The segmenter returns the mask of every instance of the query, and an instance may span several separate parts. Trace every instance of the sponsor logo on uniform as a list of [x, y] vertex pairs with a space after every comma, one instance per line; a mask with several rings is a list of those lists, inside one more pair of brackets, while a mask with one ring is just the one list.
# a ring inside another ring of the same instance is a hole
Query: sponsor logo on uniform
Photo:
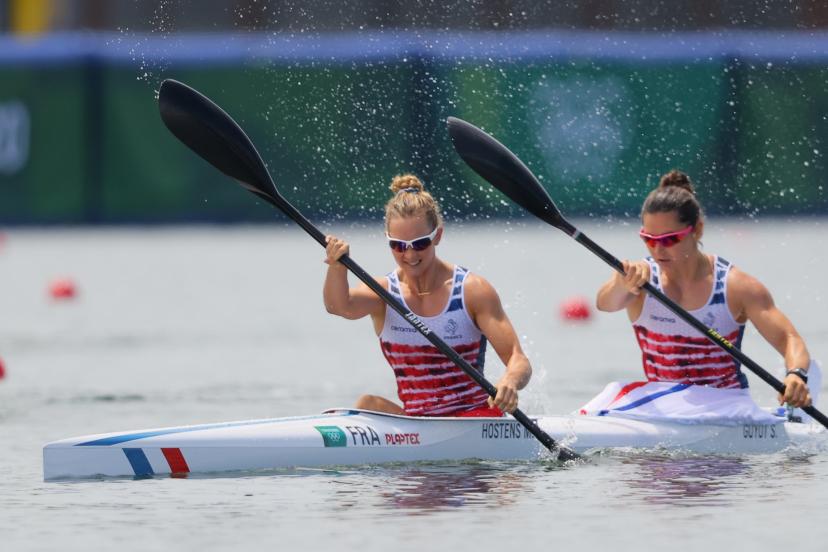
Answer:
[[444, 327], [444, 339], [451, 340], [461, 339], [464, 337], [458, 333], [458, 324], [453, 318], [448, 321]]
[[659, 322], [668, 323], [672, 324], [676, 323], [676, 319], [675, 318], [659, 316], [657, 315], [651, 314], [650, 317], [653, 320]]
[[714, 327], [716, 319], [714, 313], [710, 312], [707, 312], [703, 319], [703, 323], [707, 326], [710, 327]]

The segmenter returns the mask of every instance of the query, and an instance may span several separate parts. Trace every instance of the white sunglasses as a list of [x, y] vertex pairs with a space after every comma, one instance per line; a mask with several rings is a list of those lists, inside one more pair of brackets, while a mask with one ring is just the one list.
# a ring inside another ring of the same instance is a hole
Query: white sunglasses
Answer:
[[431, 245], [440, 227], [438, 225], [430, 234], [411, 240], [404, 240], [393, 238], [386, 232], [386, 236], [390, 248], [400, 253], [405, 252], [408, 248], [418, 251], [424, 250]]

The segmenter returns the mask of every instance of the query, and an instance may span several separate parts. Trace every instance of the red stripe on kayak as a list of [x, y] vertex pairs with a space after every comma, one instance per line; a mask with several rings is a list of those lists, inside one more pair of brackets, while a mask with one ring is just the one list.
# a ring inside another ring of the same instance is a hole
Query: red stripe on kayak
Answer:
[[175, 474], [184, 473], [189, 473], [190, 469], [179, 448], [162, 448], [161, 450], [170, 467], [171, 473]]
[[636, 389], [650, 382], [643, 381], [641, 382], [635, 382], [625, 385], [615, 397], [609, 404], [611, 405], [627, 394]]

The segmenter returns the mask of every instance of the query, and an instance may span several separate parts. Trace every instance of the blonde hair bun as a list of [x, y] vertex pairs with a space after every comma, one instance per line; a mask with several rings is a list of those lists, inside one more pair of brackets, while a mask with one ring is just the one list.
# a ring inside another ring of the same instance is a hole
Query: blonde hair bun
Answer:
[[443, 221], [439, 206], [431, 194], [425, 190], [423, 183], [417, 176], [408, 173], [394, 176], [389, 187], [393, 194], [386, 204], [385, 211], [386, 230], [390, 220], [394, 218], [406, 218], [420, 216], [424, 216], [433, 228], [442, 225]]
[[412, 174], [401, 174], [403, 175], [398, 175], [393, 178], [389, 187], [392, 192], [396, 194], [403, 190], [420, 192], [424, 191], [424, 186], [418, 177]]

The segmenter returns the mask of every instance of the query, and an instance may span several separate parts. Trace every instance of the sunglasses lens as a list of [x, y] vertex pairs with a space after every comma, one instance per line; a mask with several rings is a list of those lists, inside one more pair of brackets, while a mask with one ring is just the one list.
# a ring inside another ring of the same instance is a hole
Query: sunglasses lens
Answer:
[[680, 242], [682, 238], [675, 236], [668, 236], [670, 237], [656, 238], [642, 237], [643, 240], [649, 247], [654, 248], [658, 245], [660, 245], [663, 247], [668, 248]]
[[671, 247], [682, 241], [692, 230], [694, 226], [689, 226], [684, 230], [677, 232], [657, 236], [653, 236], [647, 233], [643, 229], [638, 233], [642, 239], [650, 248], [654, 248], [658, 245], [667, 248]]
[[411, 241], [408, 241], [392, 238], [386, 234], [390, 248], [399, 253], [404, 253], [408, 248], [418, 251], [423, 251], [433, 244], [433, 238], [436, 234], [437, 230], [435, 229], [431, 234]]
[[[431, 238], [422, 238], [411, 242], [410, 247], [416, 251], [422, 251], [429, 247], [432, 243]], [[401, 253], [405, 252], [407, 248], [406, 242], [395, 240], [389, 240], [389, 246], [391, 249]]]
[[416, 251], [420, 251], [424, 250], [430, 246], [432, 242], [430, 238], [427, 237], [416, 240], [411, 244], [412, 248]]

